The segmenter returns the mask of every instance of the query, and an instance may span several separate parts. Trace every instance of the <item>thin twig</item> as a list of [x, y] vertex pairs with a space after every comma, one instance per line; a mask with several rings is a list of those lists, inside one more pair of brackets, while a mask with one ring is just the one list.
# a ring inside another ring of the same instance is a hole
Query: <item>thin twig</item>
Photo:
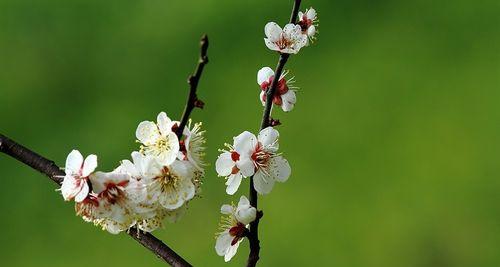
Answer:
[[[275, 72], [271, 88], [266, 93], [266, 100], [261, 123], [261, 130], [269, 126], [271, 122], [271, 114], [273, 103], [273, 98], [277, 88], [279, 79], [281, 76], [285, 65], [290, 55], [281, 53]], [[247, 267], [254, 267], [259, 259], [260, 249], [260, 242], [258, 232], [258, 228], [260, 220], [263, 214], [260, 210], [257, 217], [250, 225], [250, 230], [248, 234], [249, 244], [250, 242], [250, 251], [247, 262]], [[254, 179], [252, 175], [250, 179], [250, 204], [257, 209], [258, 207], [258, 194], [254, 187]], [[290, 19], [290, 23], [294, 24], [297, 22], [297, 18], [301, 2], [301, 0], [295, 0]]]
[[[21, 145], [9, 138], [1, 134], [0, 135], [0, 152], [4, 153], [12, 157], [38, 171], [44, 174], [53, 181], [59, 185], [61, 185], [63, 180], [62, 176], [66, 173], [52, 161]], [[190, 264], [160, 240], [149, 233], [138, 233], [137, 228], [132, 228], [128, 231], [128, 235], [130, 236], [152, 252], [157, 256], [172, 266], [181, 267], [186, 267], [191, 266]]]
[[180, 123], [179, 127], [176, 129], [176, 133], [179, 139], [181, 138], [184, 128], [185, 128], [189, 118], [192, 111], [195, 107], [203, 108], [204, 104], [197, 96], [197, 87], [202, 73], [205, 65], [208, 63], [208, 59], [207, 52], [209, 43], [207, 35], [203, 35], [200, 41], [200, 57], [194, 74], [189, 76], [188, 81], [190, 88], [188, 97], [187, 101]]

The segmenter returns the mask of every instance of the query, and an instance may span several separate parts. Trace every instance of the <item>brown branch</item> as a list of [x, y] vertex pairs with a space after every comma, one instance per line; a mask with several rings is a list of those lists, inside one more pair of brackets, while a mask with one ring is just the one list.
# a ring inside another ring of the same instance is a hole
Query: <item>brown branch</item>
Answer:
[[185, 127], [192, 111], [196, 107], [203, 108], [204, 104], [197, 96], [197, 87], [202, 73], [205, 65], [208, 63], [208, 59], [207, 52], [209, 43], [207, 35], [203, 35], [200, 41], [200, 57], [194, 74], [189, 76], [188, 82], [190, 89], [187, 101], [180, 123], [179, 127], [176, 129], [176, 133], [179, 139], [182, 137], [182, 134]]
[[[58, 185], [61, 185], [65, 172], [52, 161], [42, 156], [19, 144], [0, 133], [0, 152], [4, 153], [14, 158], [47, 176]], [[130, 236], [152, 252], [157, 256], [172, 266], [181, 267], [187, 267], [191, 265], [160, 240], [149, 233], [138, 233], [137, 228], [132, 228], [128, 231], [128, 235]]]
[[[271, 88], [266, 93], [266, 100], [261, 123], [261, 130], [269, 126], [271, 122], [271, 114], [273, 103], [273, 98], [277, 88], [279, 79], [283, 72], [284, 67], [290, 55], [288, 54], [281, 53], [275, 72]], [[260, 210], [257, 217], [250, 225], [250, 230], [248, 234], [248, 237], [250, 245], [250, 251], [247, 262], [247, 267], [254, 267], [259, 259], [260, 249], [260, 242], [258, 232], [258, 228], [260, 220], [263, 214]], [[250, 179], [250, 204], [257, 209], [258, 207], [258, 194], [254, 187], [254, 181], [253, 176]], [[294, 3], [289, 23], [295, 24], [297, 22], [297, 18], [301, 2], [301, 0], [294, 0]]]

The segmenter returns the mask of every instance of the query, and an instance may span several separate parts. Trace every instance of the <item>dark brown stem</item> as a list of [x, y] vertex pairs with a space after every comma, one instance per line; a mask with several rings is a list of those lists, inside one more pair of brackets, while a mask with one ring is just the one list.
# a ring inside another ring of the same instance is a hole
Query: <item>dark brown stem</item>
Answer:
[[[283, 72], [284, 67], [290, 56], [289, 54], [285, 54], [281, 53], [275, 72], [273, 81], [270, 89], [266, 93], [266, 100], [261, 123], [261, 130], [269, 126], [271, 122], [271, 114], [273, 103], [273, 97], [277, 89], [279, 79]], [[258, 263], [260, 252], [260, 242], [258, 232], [259, 223], [263, 213], [259, 210], [259, 216], [250, 225], [250, 230], [248, 234], [248, 237], [250, 245], [250, 251], [247, 262], [247, 267], [254, 267]], [[250, 204], [258, 210], [258, 194], [254, 187], [254, 181], [253, 176], [250, 179]], [[297, 22], [297, 18], [301, 2], [301, 0], [294, 0], [294, 4], [289, 22], [294, 24]]]
[[189, 76], [188, 83], [190, 88], [188, 97], [187, 101], [180, 123], [179, 127], [176, 129], [176, 133], [179, 139], [181, 138], [184, 129], [189, 119], [190, 115], [192, 111], [195, 107], [203, 108], [204, 104], [197, 96], [197, 87], [205, 65], [208, 63], [208, 59], [207, 52], [209, 43], [207, 34], [202, 36], [200, 43], [200, 57], [194, 74]]
[[[53, 181], [59, 185], [61, 185], [65, 173], [52, 161], [36, 153], [1, 134], [0, 135], [0, 152], [4, 153], [14, 158], [47, 176]], [[137, 228], [131, 228], [128, 233], [129, 235], [160, 258], [172, 266], [181, 267], [187, 267], [191, 265], [160, 240], [148, 233], [138, 233]]]

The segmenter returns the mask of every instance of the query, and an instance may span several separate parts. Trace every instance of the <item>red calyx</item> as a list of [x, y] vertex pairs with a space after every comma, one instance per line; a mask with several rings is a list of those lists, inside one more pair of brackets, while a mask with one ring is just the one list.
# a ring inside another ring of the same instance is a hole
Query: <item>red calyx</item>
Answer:
[[236, 151], [232, 151], [231, 154], [231, 159], [235, 162], [239, 160], [240, 158], [239, 152], [238, 154]]
[[[273, 97], [273, 103], [276, 105], [281, 106], [282, 104], [282, 100], [281, 95], [287, 93], [289, 89], [285, 78], [283, 78], [278, 81], [278, 84], [275, 93]], [[261, 85], [261, 89], [265, 92], [269, 89], [272, 84], [274, 77], [275, 76], [271, 76], [268, 81], [263, 82]], [[266, 103], [266, 95], [265, 93], [262, 97], [262, 101]]]
[[235, 245], [239, 240], [245, 236], [246, 229], [245, 225], [239, 222], [238, 223], [238, 224], [230, 229], [229, 232], [230, 235], [234, 237], [234, 238], [231, 243], [231, 246]]

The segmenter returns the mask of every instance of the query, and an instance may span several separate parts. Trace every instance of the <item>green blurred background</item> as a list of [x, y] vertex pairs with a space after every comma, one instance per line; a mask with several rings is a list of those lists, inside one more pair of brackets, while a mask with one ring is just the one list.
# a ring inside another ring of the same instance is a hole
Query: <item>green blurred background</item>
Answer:
[[[265, 213], [261, 226], [261, 266], [340, 266], [344, 267], [391, 266], [500, 266], [500, 2], [496, 0], [472, 1], [441, 1], [303, 0], [303, 7], [315, 6], [320, 16], [319, 41], [290, 59], [288, 66], [301, 88], [295, 110], [287, 115], [278, 110], [274, 113], [284, 124], [280, 126], [282, 151], [292, 164], [292, 176], [286, 184], [277, 184], [271, 195], [261, 198], [261, 207]], [[171, 224], [154, 233], [196, 266], [217, 266], [225, 264], [214, 250], [220, 205], [239, 198], [225, 195], [223, 179], [217, 177], [213, 167], [218, 148], [243, 130], [257, 131], [261, 115], [255, 72], [263, 66], [275, 66], [278, 56], [266, 48], [263, 41], [263, 27], [267, 21], [287, 22], [292, 1], [263, 1], [206, 0], [200, 1], [0, 0], [0, 131], [62, 165], [70, 149], [77, 148], [85, 154], [97, 153], [101, 170], [110, 170], [137, 148], [134, 135], [137, 124], [144, 119], [153, 120], [158, 112], [164, 110], [174, 119], [180, 116], [187, 92], [186, 77], [193, 71], [197, 58], [199, 37], [206, 32], [210, 38], [210, 60], [199, 87], [199, 95], [206, 103], [206, 109], [193, 112], [194, 121], [204, 121], [209, 145], [207, 160], [211, 162], [203, 188], [203, 198], [192, 201], [188, 214], [177, 224]], [[72, 204], [64, 202], [48, 179], [5, 155], [0, 155], [2, 190], [0, 197], [0, 266], [163, 266], [162, 262], [125, 235], [112, 236], [75, 217]], [[248, 256], [245, 242], [228, 266], [242, 266]], [[247, 194], [247, 180], [239, 191]]]

